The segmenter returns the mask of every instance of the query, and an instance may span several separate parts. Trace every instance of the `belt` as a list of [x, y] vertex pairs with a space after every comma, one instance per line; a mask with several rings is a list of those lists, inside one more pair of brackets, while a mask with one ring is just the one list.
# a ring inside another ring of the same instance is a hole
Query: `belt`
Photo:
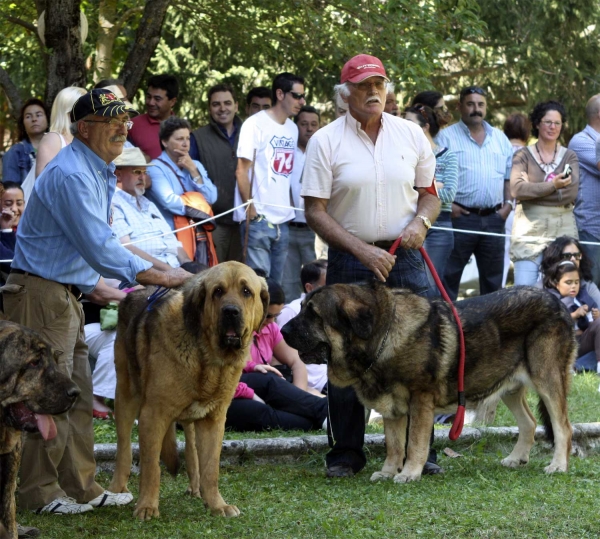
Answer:
[[[81, 299], [83, 295], [81, 291], [76, 285], [60, 283], [56, 283], [66, 288], [70, 292], [74, 295], [77, 300]], [[17, 268], [11, 268], [10, 273], [14, 274], [18, 274], [49, 280], [33, 273], [25, 271], [21, 269]]]
[[288, 225], [292, 227], [305, 229], [303, 228], [308, 228], [308, 224], [307, 223], [299, 222], [289, 222]]
[[475, 208], [467, 207], [461, 204], [460, 204], [455, 201], [454, 203], [460, 207], [474, 214], [481, 216], [485, 216], [490, 215], [497, 212], [502, 206], [501, 202], [495, 206], [491, 208]]

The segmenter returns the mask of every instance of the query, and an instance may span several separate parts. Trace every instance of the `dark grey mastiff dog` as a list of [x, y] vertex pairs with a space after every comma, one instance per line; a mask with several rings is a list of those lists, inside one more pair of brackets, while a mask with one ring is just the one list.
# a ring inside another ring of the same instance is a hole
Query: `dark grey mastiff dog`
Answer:
[[2, 320], [0, 324], [0, 537], [17, 538], [14, 495], [21, 456], [21, 431], [40, 432], [46, 441], [56, 436], [56, 427], [50, 414], [57, 415], [65, 412], [70, 409], [80, 392], [79, 388], [64, 374], [58, 370], [56, 360], [49, 345], [35, 332], [17, 324]]
[[[373, 474], [372, 481], [391, 478], [400, 483], [419, 480], [428, 455], [428, 443], [436, 412], [456, 411], [459, 344], [457, 326], [449, 306], [441, 300], [428, 300], [405, 290], [389, 288], [376, 282], [372, 284], [327, 286], [314, 291], [303, 300], [301, 313], [284, 326], [283, 333], [287, 343], [298, 350], [305, 363], [327, 363], [329, 380], [338, 387], [353, 386], [364, 405], [380, 412], [383, 416], [387, 451], [387, 458], [381, 471]], [[571, 369], [577, 350], [571, 317], [559, 300], [543, 290], [529, 287], [517, 287], [456, 303], [464, 330], [466, 344], [465, 393], [468, 407], [474, 407], [483, 400], [500, 395], [517, 420], [520, 435], [512, 453], [501, 462], [504, 466], [515, 467], [527, 463], [534, 438], [536, 422], [526, 402], [527, 387], [534, 389], [540, 397], [538, 408], [548, 436], [554, 443], [554, 455], [546, 473], [567, 472], [572, 433], [567, 413], [567, 397]], [[406, 444], [407, 419], [410, 425]]]

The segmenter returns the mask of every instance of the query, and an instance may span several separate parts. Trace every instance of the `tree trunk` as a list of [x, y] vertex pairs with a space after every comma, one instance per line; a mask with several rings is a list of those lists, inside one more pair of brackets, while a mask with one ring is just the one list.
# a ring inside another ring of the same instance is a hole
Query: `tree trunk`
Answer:
[[15, 120], [18, 119], [22, 105], [22, 100], [18, 89], [11, 79], [7, 72], [0, 66], [0, 87], [2, 87], [12, 108], [11, 114]]
[[94, 75], [94, 82], [104, 79], [111, 78], [112, 70], [111, 71], [112, 63], [113, 47], [115, 36], [113, 30], [115, 22], [117, 10], [117, 0], [101, 0], [99, 6], [99, 29], [97, 41], [96, 52]]
[[130, 99], [134, 96], [140, 84], [147, 66], [159, 42], [162, 27], [170, 0], [147, 0], [142, 18], [137, 31], [135, 42], [132, 49], [129, 53], [120, 75]]
[[65, 87], [74, 85], [82, 87], [86, 86], [86, 79], [85, 62], [81, 40], [80, 21], [80, 0], [46, 0], [45, 21], [45, 37], [46, 47], [52, 51], [49, 57], [47, 72], [47, 83], [45, 99], [46, 104], [50, 107], [57, 93]]

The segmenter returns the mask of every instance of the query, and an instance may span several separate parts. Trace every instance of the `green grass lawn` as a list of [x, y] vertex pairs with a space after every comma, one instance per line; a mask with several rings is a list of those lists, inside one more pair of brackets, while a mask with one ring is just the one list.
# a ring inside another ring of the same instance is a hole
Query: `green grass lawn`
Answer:
[[[145, 524], [132, 518], [133, 505], [123, 508], [108, 508], [77, 516], [19, 514], [20, 523], [40, 527], [47, 538], [114, 538], [183, 539], [200, 537], [281, 539], [294, 538], [508, 538], [599, 538], [600, 534], [598, 515], [600, 492], [600, 450], [590, 449], [586, 458], [571, 458], [569, 473], [546, 476], [542, 470], [551, 460], [551, 450], [538, 443], [534, 448], [530, 465], [516, 470], [503, 468], [498, 462], [511, 451], [511, 445], [489, 436], [470, 445], [462, 441], [437, 443], [441, 464], [447, 471], [443, 476], [427, 477], [417, 483], [398, 485], [392, 482], [370, 483], [369, 476], [383, 465], [380, 453], [370, 455], [367, 468], [352, 479], [326, 480], [323, 453], [304, 456], [292, 463], [259, 464], [253, 461], [221, 467], [220, 491], [228, 502], [238, 505], [242, 513], [238, 519], [211, 518], [199, 500], [183, 495], [188, 483], [184, 473], [174, 479], [165, 474], [161, 482], [160, 518]], [[570, 400], [570, 416], [573, 423], [598, 421], [600, 395], [596, 375], [578, 375], [574, 379]], [[514, 425], [509, 412], [500, 405], [495, 425]], [[447, 445], [464, 456], [452, 459], [440, 454]], [[100, 436], [109, 438], [110, 424], [102, 424]], [[137, 499], [138, 478], [133, 476], [130, 486]], [[97, 480], [107, 486], [111, 476], [101, 473]], [[228, 433], [228, 438], [259, 437]], [[260, 436], [291, 435], [287, 433], [270, 432]], [[369, 427], [370, 432], [378, 432], [378, 427]]]

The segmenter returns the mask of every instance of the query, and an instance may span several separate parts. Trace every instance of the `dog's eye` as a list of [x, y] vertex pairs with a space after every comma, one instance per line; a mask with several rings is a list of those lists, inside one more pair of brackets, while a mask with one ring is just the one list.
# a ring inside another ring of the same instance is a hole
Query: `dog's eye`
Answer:
[[244, 296], [248, 297], [252, 296], [252, 293], [248, 287], [244, 287], [242, 290], [242, 292], [244, 295]]
[[28, 364], [28, 368], [37, 368], [42, 364], [42, 360], [40, 359], [38, 359], [33, 361]]
[[220, 287], [218, 287], [214, 290], [213, 295], [216, 297], [221, 297], [224, 293], [223, 289]]

